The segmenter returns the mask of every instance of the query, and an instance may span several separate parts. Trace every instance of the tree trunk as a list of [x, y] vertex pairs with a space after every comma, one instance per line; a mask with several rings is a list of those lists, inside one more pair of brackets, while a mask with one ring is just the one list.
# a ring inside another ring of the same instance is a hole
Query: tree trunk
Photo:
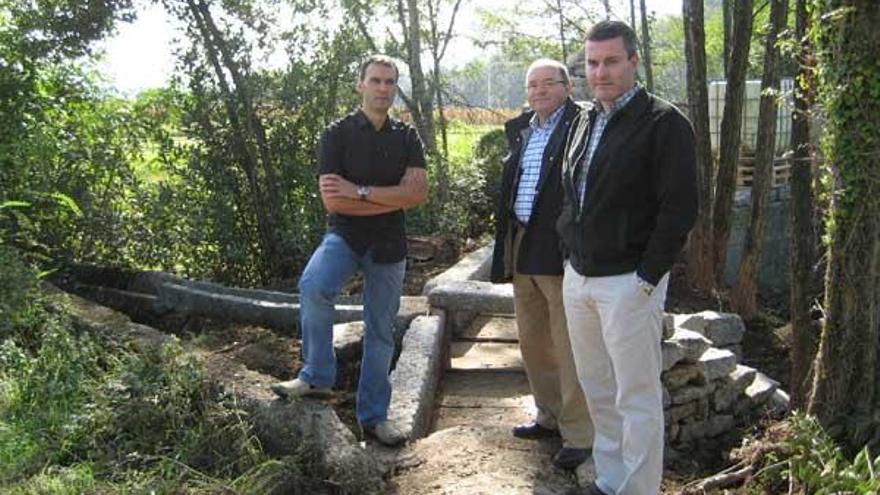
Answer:
[[442, 142], [442, 154], [437, 162], [437, 172], [436, 197], [440, 205], [445, 205], [448, 200], [449, 180], [448, 166], [449, 158], [447, 128], [447, 121], [444, 111], [445, 106], [444, 101], [443, 81], [440, 67], [449, 43], [452, 38], [452, 32], [462, 0], [455, 0], [448, 25], [445, 32], [441, 32], [438, 26], [438, 22], [441, 0], [428, 0], [427, 5], [429, 10], [430, 48], [434, 68], [432, 72], [432, 87], [438, 111], [438, 123], [440, 127]]
[[689, 282], [700, 289], [709, 290], [714, 287], [715, 277], [712, 253], [712, 180], [714, 176], [710, 138], [708, 107], [703, 0], [683, 0], [683, 17], [685, 37], [685, 53], [687, 61], [687, 84], [688, 104], [695, 133], [695, 138], [700, 208], [696, 224], [691, 233], [688, 245], [688, 256], [687, 273]]
[[564, 13], [562, 5], [562, 0], [557, 0], [557, 9], [559, 20], [559, 30], [560, 44], [562, 56], [562, 63], [567, 63], [568, 57], [566, 41], [565, 34], [565, 20]]
[[799, 85], [794, 94], [795, 111], [792, 116], [792, 143], [793, 153], [791, 169], [791, 192], [792, 204], [790, 213], [792, 228], [790, 243], [790, 307], [792, 334], [792, 365], [790, 387], [792, 407], [798, 410], [806, 406], [811, 361], [816, 352], [817, 336], [813, 330], [811, 311], [811, 285], [816, 237], [813, 222], [813, 210], [812, 169], [809, 113], [812, 102], [812, 87], [811, 46], [806, 36], [809, 20], [806, 10], [806, 0], [797, 0], [796, 11], [796, 39], [800, 44], [798, 56], [798, 77]]
[[403, 0], [398, 0], [398, 11], [400, 23], [405, 35], [407, 62], [410, 72], [411, 86], [411, 102], [408, 106], [413, 116], [413, 120], [427, 151], [432, 154], [436, 154], [436, 145], [433, 118], [433, 97], [427, 87], [427, 80], [421, 65], [421, 27], [418, 0], [406, 0], [406, 7], [403, 6]]
[[825, 319], [816, 360], [813, 387], [808, 409], [828, 428], [837, 427], [851, 445], [861, 445], [872, 432], [851, 427], [867, 420], [875, 424], [880, 401], [878, 386], [878, 334], [880, 330], [880, 193], [877, 172], [880, 168], [880, 129], [876, 119], [880, 112], [880, 67], [873, 56], [880, 45], [880, 4], [872, 0], [816, 0], [814, 8], [814, 41], [819, 67], [818, 96], [827, 116], [823, 146], [826, 163], [835, 180], [831, 206], [826, 217], [826, 228], [829, 237], [825, 300]]
[[727, 74], [729, 70], [729, 66], [731, 50], [733, 25], [731, 0], [721, 0], [723, 23], [723, 69], [725, 74]]
[[734, 197], [736, 188], [736, 178], [740, 148], [742, 116], [742, 105], [752, 27], [752, 0], [742, 0], [736, 3], [731, 61], [727, 76], [725, 103], [721, 126], [720, 145], [720, 156], [717, 174], [713, 213], [713, 236], [716, 277], [716, 283], [720, 286], [724, 273]]
[[281, 257], [278, 248], [280, 244], [279, 231], [283, 221], [282, 200], [279, 188], [280, 180], [266, 138], [265, 129], [253, 103], [249, 83], [242, 67], [236, 60], [222, 33], [214, 21], [207, 4], [200, 0], [198, 7], [201, 12], [205, 27], [210, 32], [223, 61], [223, 63], [233, 82], [235, 95], [244, 128], [243, 138], [249, 154], [256, 165], [255, 170], [260, 188], [265, 190], [265, 211], [257, 213], [265, 218], [272, 248], [267, 253], [267, 260], [272, 276], [281, 277], [286, 274], [281, 265]]
[[[248, 142], [252, 136], [248, 122], [242, 123], [241, 108], [242, 101], [237, 95], [226, 79], [226, 71], [233, 73], [238, 66], [228, 66], [229, 58], [224, 59], [219, 47], [225, 43], [214, 23], [207, 5], [201, 1], [188, 0], [187, 5], [201, 35], [208, 58], [215, 72], [232, 130], [232, 149], [234, 158], [242, 168], [251, 190], [254, 212], [260, 237], [261, 251], [264, 255], [264, 267], [260, 270], [264, 278], [274, 274], [280, 262], [279, 247], [277, 232], [272, 214], [266, 207], [266, 200], [258, 169], [259, 160], [252, 144]], [[227, 65], [221, 64], [222, 58]]]
[[649, 26], [647, 12], [645, 4], [645, 0], [640, 0], [641, 20], [641, 25], [642, 37], [641, 41], [642, 61], [644, 67], [646, 88], [648, 92], [654, 92], [653, 75], [651, 56], [651, 43]]
[[635, 0], [631, 0], [629, 1], [630, 7], [630, 25], [634, 32], [638, 30], [638, 27], [636, 23], [635, 10]]
[[744, 252], [739, 268], [736, 281], [731, 294], [731, 307], [746, 320], [752, 319], [757, 313], [757, 280], [763, 248], [766, 219], [765, 205], [767, 196], [772, 186], [774, 172], [773, 167], [776, 154], [777, 101], [779, 86], [779, 63], [780, 53], [777, 44], [778, 35], [785, 27], [788, 0], [771, 0], [770, 28], [767, 34], [765, 47], [764, 68], [762, 79], [762, 95], [760, 100], [758, 129], [751, 194], [751, 211], [749, 227], [746, 233]]

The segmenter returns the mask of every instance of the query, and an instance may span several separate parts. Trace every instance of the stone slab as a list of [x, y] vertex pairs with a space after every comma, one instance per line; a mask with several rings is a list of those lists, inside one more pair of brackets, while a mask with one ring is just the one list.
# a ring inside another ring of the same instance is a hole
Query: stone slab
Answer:
[[150, 321], [160, 316], [155, 310], [156, 295], [118, 289], [109, 287], [76, 283], [71, 289], [78, 295], [102, 305], [125, 313], [137, 321]]
[[713, 311], [704, 311], [699, 313], [688, 315], [678, 315], [674, 323], [677, 327], [701, 333], [719, 347], [740, 344], [745, 331], [745, 326], [740, 316], [732, 313], [721, 313]]
[[522, 371], [523, 367], [521, 354], [518, 344], [500, 343], [458, 342], [451, 342], [450, 347], [450, 355], [451, 369], [464, 370], [509, 371]]
[[697, 332], [681, 328], [676, 328], [674, 334], [668, 341], [679, 345], [682, 349], [682, 360], [690, 362], [697, 362], [703, 354], [712, 344], [706, 337]]
[[767, 408], [769, 413], [775, 417], [782, 417], [788, 414], [791, 409], [789, 394], [778, 387], [771, 396], [765, 405]]
[[701, 439], [714, 437], [732, 429], [735, 423], [734, 417], [730, 415], [716, 415], [703, 420], [682, 424], [678, 437], [678, 442], [689, 442], [696, 441]]
[[443, 308], [449, 311], [468, 311], [478, 314], [514, 314], [513, 289], [511, 284], [493, 284], [488, 282], [474, 281], [456, 281], [439, 285], [432, 289], [427, 297], [431, 306]]
[[669, 339], [673, 334], [675, 329], [675, 318], [677, 315], [669, 313], [664, 313], [662, 331], [662, 339]]
[[708, 398], [715, 391], [715, 385], [712, 383], [708, 383], [704, 385], [685, 386], [679, 389], [670, 391], [672, 405], [677, 405]]
[[663, 373], [661, 378], [664, 384], [671, 390], [675, 390], [689, 384], [698, 385], [705, 384], [705, 378], [702, 373], [702, 369], [698, 364], [680, 362], [667, 371]]
[[291, 334], [297, 325], [298, 309], [295, 304], [252, 299], [230, 294], [224, 294], [178, 284], [164, 283], [159, 287], [155, 306], [158, 312], [172, 311], [224, 321], [234, 321], [259, 325], [271, 328], [281, 333]]
[[414, 319], [403, 338], [401, 354], [391, 375], [393, 393], [389, 410], [389, 416], [407, 435], [411, 440], [428, 435], [433, 414], [438, 385], [443, 369], [444, 320], [440, 314], [430, 316], [420, 316]]
[[[233, 321], [253, 324], [270, 328], [284, 335], [299, 336], [299, 303], [279, 302], [243, 297], [232, 292], [227, 293], [195, 287], [191, 284], [183, 285], [164, 283], [158, 287], [158, 295], [155, 301], [155, 312], [160, 313], [172, 311], [226, 321]], [[429, 308], [427, 298], [423, 296], [401, 296], [400, 308], [395, 320], [395, 326], [401, 333], [416, 316], [428, 314]], [[335, 323], [360, 320], [363, 318], [363, 305], [335, 304]]]
[[699, 359], [699, 363], [703, 369], [703, 373], [707, 381], [711, 381], [728, 375], [736, 369], [736, 357], [731, 351], [714, 348], [708, 348]]
[[757, 372], [752, 383], [746, 388], [745, 393], [753, 405], [757, 406], [763, 404], [773, 396], [779, 385], [779, 382], [771, 379], [762, 373]]
[[500, 342], [514, 343], [518, 342], [518, 333], [515, 317], [510, 316], [478, 315], [464, 332], [457, 336], [458, 339], [465, 340]]
[[350, 322], [334, 324], [333, 329], [333, 344], [337, 359], [340, 361], [351, 361], [360, 358], [362, 351], [362, 346], [364, 331], [364, 325], [363, 321], [358, 321], [354, 322]]
[[752, 368], [741, 365], [737, 365], [736, 369], [727, 376], [716, 380], [717, 387], [713, 397], [714, 409], [719, 412], [731, 410], [736, 402], [743, 394], [747, 386], [751, 384], [754, 379], [756, 371]]
[[492, 254], [494, 247], [494, 242], [470, 253], [462, 258], [459, 262], [440, 274], [427, 281], [423, 288], [423, 294], [427, 295], [438, 286], [452, 282], [471, 280], [489, 280], [492, 260]]
[[661, 341], [662, 362], [662, 371], [667, 371], [677, 364], [684, 356], [684, 348], [679, 344], [675, 342], [667, 340]]
[[523, 373], [482, 373], [470, 371], [460, 371], [450, 370], [445, 373], [438, 396], [435, 431], [460, 426], [482, 426], [488, 423], [509, 427], [534, 419], [536, 410], [527, 379]]

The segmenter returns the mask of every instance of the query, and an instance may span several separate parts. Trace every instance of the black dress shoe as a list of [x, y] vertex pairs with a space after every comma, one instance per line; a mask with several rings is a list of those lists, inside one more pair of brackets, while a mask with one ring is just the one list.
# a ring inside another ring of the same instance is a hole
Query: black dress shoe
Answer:
[[548, 428], [541, 425], [536, 422], [531, 422], [519, 425], [518, 425], [513, 428], [513, 436], [524, 439], [534, 439], [553, 438], [559, 436], [559, 431], [556, 429]]
[[585, 448], [574, 448], [562, 447], [553, 458], [553, 464], [560, 469], [573, 470], [582, 463], [587, 460], [591, 453], [591, 449]]
[[584, 487], [576, 487], [571, 489], [566, 492], [566, 495], [607, 495], [596, 486], [595, 482], [591, 482], [588, 486]]

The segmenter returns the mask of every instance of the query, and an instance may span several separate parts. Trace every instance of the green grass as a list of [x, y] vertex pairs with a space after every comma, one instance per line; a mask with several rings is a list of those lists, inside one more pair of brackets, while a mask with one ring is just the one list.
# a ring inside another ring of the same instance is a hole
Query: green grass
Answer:
[[[207, 377], [202, 363], [185, 352], [180, 344], [174, 342], [150, 351], [137, 352], [127, 344], [75, 328], [62, 311], [51, 310], [39, 292], [31, 292], [25, 304], [16, 306], [14, 314], [5, 310], [0, 325], [0, 494], [243, 493], [274, 493], [281, 487], [307, 487], [321, 482], [307, 475], [305, 458], [272, 459], [264, 453], [248, 419], [233, 398], [218, 390]], [[0, 268], [0, 285], [14, 278], [3, 272], [10, 264]], [[26, 271], [17, 276], [31, 277]]]
[[[473, 151], [476, 144], [483, 135], [493, 130], [501, 128], [503, 126], [484, 124], [468, 124], [456, 121], [452, 121], [449, 125], [447, 133], [450, 167], [450, 172], [454, 174], [464, 167], [469, 166], [473, 156]], [[438, 132], [438, 144], [440, 138]]]

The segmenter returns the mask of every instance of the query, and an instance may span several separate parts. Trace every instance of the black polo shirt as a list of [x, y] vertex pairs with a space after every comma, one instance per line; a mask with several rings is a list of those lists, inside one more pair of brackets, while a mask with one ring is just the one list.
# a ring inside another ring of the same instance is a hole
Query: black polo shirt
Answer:
[[[376, 130], [362, 110], [357, 110], [327, 127], [322, 137], [320, 152], [320, 174], [337, 174], [358, 185], [379, 186], [398, 185], [408, 167], [426, 168], [426, 162], [422, 143], [415, 129], [411, 126], [389, 116], [380, 130]], [[329, 230], [340, 234], [355, 252], [362, 256], [369, 249], [373, 249], [373, 259], [378, 262], [396, 262], [404, 259], [406, 252], [405, 218], [403, 209], [387, 213], [369, 216], [355, 216], [333, 213], [328, 214]]]

